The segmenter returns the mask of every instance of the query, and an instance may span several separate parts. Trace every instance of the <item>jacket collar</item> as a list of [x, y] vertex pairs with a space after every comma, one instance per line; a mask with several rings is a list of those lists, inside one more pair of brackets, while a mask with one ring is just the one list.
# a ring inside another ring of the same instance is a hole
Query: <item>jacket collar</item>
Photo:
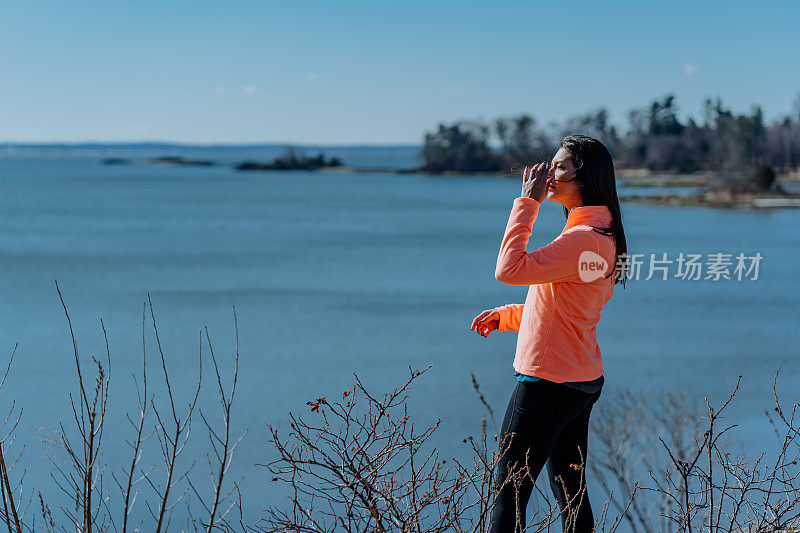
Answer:
[[608, 207], [603, 205], [594, 205], [592, 206], [580, 206], [572, 208], [569, 212], [567, 221], [563, 231], [582, 224], [589, 225], [595, 227], [607, 227], [611, 225], [613, 218], [611, 213]]

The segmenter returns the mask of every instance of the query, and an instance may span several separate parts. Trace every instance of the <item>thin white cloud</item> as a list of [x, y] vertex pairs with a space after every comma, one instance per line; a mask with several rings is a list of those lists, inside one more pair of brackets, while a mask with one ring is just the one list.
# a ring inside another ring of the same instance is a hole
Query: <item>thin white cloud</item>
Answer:
[[701, 66], [693, 63], [686, 63], [684, 68], [685, 72], [686, 75], [691, 76], [703, 72], [703, 70]]
[[138, 133], [145, 133], [150, 132], [152, 128], [152, 124], [150, 123], [137, 123], [132, 126], [133, 131], [137, 132]]
[[319, 79], [319, 73], [309, 72], [304, 75], [304, 79], [308, 81], [315, 81]]
[[248, 94], [252, 94], [256, 91], [256, 86], [254, 85], [246, 85], [241, 87], [241, 89], [243, 93]]
[[215, 94], [224, 94], [228, 91], [227, 90], [225, 87], [219, 86], [214, 90]]

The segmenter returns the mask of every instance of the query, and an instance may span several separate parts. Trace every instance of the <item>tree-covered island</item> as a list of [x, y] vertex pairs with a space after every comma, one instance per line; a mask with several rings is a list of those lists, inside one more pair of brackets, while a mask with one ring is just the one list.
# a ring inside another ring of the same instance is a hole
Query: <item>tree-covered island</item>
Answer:
[[[693, 185], [705, 187], [701, 198], [694, 198], [698, 204], [740, 205], [741, 196], [763, 195], [793, 198], [800, 196], [786, 192], [776, 181], [776, 177], [796, 174], [800, 163], [800, 92], [792, 112], [767, 125], [761, 106], [754, 105], [749, 113], [737, 114], [724, 106], [720, 98], [705, 98], [701, 119], [680, 120], [674, 94], [652, 101], [647, 107], [631, 109], [627, 114], [628, 126], [624, 133], [609, 121], [609, 113], [604, 107], [568, 119], [561, 124], [554, 122], [542, 127], [530, 114], [499, 118], [490, 123], [478, 120], [463, 120], [448, 124], [441, 123], [435, 131], [426, 133], [421, 151], [422, 165], [416, 170], [427, 173], [485, 173], [517, 175], [520, 167], [551, 159], [563, 137], [572, 133], [580, 133], [596, 137], [606, 145], [613, 157], [620, 178], [630, 177], [630, 185]], [[649, 177], [659, 176], [659, 182], [649, 183]], [[651, 201], [659, 202], [659, 198], [650, 196]]]

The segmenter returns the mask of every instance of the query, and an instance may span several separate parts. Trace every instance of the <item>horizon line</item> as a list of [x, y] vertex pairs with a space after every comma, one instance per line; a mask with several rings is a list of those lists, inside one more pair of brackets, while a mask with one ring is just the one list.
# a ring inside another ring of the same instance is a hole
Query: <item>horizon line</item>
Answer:
[[289, 142], [193, 142], [158, 140], [122, 141], [107, 141], [85, 140], [83, 141], [0, 141], [0, 147], [73, 147], [96, 146], [117, 146], [121, 145], [134, 146], [163, 145], [194, 148], [211, 147], [261, 147], [265, 146], [284, 147], [314, 147], [341, 148], [364, 147], [402, 147], [415, 148], [423, 146], [418, 143], [343, 143], [335, 144], [331, 143]]

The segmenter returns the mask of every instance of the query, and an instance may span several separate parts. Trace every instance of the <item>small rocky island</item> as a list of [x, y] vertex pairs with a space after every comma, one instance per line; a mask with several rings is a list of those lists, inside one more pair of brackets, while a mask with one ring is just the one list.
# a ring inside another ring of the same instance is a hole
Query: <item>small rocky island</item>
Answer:
[[115, 157], [102, 158], [101, 163], [105, 165], [125, 165], [133, 163], [144, 164], [168, 165], [183, 166], [205, 166], [203, 167], [214, 166], [217, 164], [215, 161], [202, 159], [190, 159], [178, 156], [160, 156], [162, 157], [139, 159], [130, 159]]
[[270, 162], [245, 161], [234, 166], [236, 170], [246, 171], [259, 170], [316, 170], [324, 168], [341, 167], [343, 162], [336, 156], [326, 159], [325, 155], [321, 152], [314, 156], [307, 156], [302, 152], [289, 148], [281, 155]]
[[202, 159], [189, 159], [178, 156], [164, 156], [151, 159], [148, 161], [153, 164], [173, 165], [186, 166], [214, 166], [217, 164], [215, 161]]

